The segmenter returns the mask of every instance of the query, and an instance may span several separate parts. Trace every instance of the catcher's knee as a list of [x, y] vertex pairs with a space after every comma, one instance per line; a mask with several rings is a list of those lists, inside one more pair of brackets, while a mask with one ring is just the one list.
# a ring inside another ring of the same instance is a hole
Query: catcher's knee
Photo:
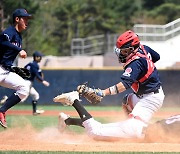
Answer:
[[123, 99], [122, 102], [122, 108], [126, 115], [129, 115], [132, 111], [134, 107], [133, 104], [132, 99], [132, 95], [134, 94], [130, 93], [132, 94], [126, 94]]

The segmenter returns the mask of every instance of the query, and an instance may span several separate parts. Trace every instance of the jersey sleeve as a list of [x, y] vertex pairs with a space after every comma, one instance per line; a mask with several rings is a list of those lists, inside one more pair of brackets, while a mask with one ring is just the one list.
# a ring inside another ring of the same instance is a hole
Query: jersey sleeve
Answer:
[[32, 66], [31, 68], [35, 76], [38, 80], [42, 82], [43, 81], [43, 77], [42, 77], [40, 72], [42, 71], [39, 71], [39, 66], [37, 64], [36, 66]]
[[21, 51], [21, 48], [17, 47], [17, 46], [12, 44], [11, 42], [12, 36], [6, 33], [2, 33], [0, 36], [0, 44], [2, 48], [10, 49], [13, 50], [17, 51]]
[[160, 61], [160, 55], [155, 51], [149, 47], [145, 45], [144, 46], [145, 50], [149, 53], [147, 54], [151, 54], [149, 56], [151, 57], [149, 57], [154, 63], [157, 62], [159, 59]]
[[38, 72], [36, 75], [37, 79], [42, 82], [43, 81], [43, 77], [42, 72]]

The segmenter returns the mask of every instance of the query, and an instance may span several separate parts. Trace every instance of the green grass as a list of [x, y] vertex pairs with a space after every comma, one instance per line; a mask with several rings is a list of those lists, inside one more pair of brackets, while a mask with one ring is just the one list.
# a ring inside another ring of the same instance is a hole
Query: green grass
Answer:
[[[32, 126], [35, 130], [40, 131], [45, 128], [50, 127], [56, 127], [57, 129], [58, 123], [58, 117], [52, 116], [41, 116], [24, 115], [7, 115], [7, 117], [6, 119], [8, 124], [8, 128], [20, 127], [22, 128], [28, 125], [28, 124]], [[69, 126], [67, 129], [70, 131], [78, 133], [84, 133], [84, 128], [79, 127], [75, 126]], [[108, 120], [103, 118], [94, 118], [97, 120], [103, 123], [105, 123], [109, 122], [109, 118]], [[0, 126], [0, 131], [4, 131], [5, 130], [1, 127]]]
[[[47, 127], [57, 127], [58, 125], [58, 115], [56, 116], [45, 116], [37, 115], [39, 116], [27, 115], [9, 115], [7, 114], [6, 118], [8, 126], [8, 128], [19, 127], [23, 128], [24, 127], [28, 124], [30, 124], [35, 130], [39, 131]], [[72, 109], [75, 110], [73, 107], [68, 107], [60, 106], [60, 109], [59, 106], [39, 106], [37, 107], [42, 108], [46, 111], [57, 111], [64, 110], [71, 111]], [[21, 105], [21, 104], [13, 107], [11, 110], [28, 110], [26, 111], [32, 110], [32, 106], [30, 105]], [[71, 126], [67, 128], [71, 131], [73, 131], [79, 133], [84, 133], [84, 129], [80, 127], [75, 126]], [[95, 116], [95, 119], [103, 123], [105, 123], [109, 122], [110, 118], [109, 119], [101, 118], [96, 118]], [[95, 108], [91, 107], [87, 107], [89, 111], [90, 110], [99, 110], [99, 107]], [[0, 128], [0, 132], [4, 130], [1, 126]], [[113, 108], [112, 106], [111, 108]]]
[[[121, 106], [85, 106], [85, 108], [89, 111], [120, 111], [122, 110]], [[57, 104], [55, 105], [39, 105], [38, 108], [43, 108], [43, 109], [48, 111], [51, 110], [65, 110], [74, 111], [74, 108], [71, 106], [62, 106], [61, 104]], [[32, 110], [32, 106], [30, 105], [26, 105], [23, 103], [24, 104], [19, 104], [14, 106], [14, 107], [11, 108], [14, 110]]]
[[[94, 106], [90, 105], [89, 106], [85, 106], [85, 108], [89, 111], [122, 111], [122, 110], [121, 106], [106, 106], [92, 105]], [[61, 104], [57, 103], [56, 104], [50, 105], [39, 105], [38, 108], [43, 108], [43, 109], [48, 111], [53, 110], [65, 110], [74, 111], [74, 108], [71, 106], [62, 106]], [[30, 105], [25, 104], [27, 103], [22, 103], [18, 104], [11, 108], [14, 110], [32, 110], [32, 106]], [[163, 107], [158, 111], [166, 111], [164, 112], [168, 111], [172, 112], [173, 111], [180, 111], [180, 108], [178, 107]]]
[[6, 119], [7, 119], [8, 125], [9, 128], [17, 126], [23, 127], [27, 125], [27, 124], [31, 124], [35, 129], [40, 130], [48, 126], [50, 127], [51, 126], [57, 126], [58, 120], [58, 118], [53, 116], [39, 116], [25, 115], [27, 116], [23, 115], [8, 115]]

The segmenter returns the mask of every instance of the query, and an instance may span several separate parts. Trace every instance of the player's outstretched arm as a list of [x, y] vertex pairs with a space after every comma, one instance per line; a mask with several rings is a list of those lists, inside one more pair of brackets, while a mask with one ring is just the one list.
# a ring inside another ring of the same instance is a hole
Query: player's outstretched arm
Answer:
[[110, 87], [105, 89], [106, 90], [102, 90], [102, 91], [104, 95], [105, 96], [110, 95], [114, 95], [122, 92], [126, 90], [125, 86], [121, 83], [123, 82], [119, 82], [119, 83]]

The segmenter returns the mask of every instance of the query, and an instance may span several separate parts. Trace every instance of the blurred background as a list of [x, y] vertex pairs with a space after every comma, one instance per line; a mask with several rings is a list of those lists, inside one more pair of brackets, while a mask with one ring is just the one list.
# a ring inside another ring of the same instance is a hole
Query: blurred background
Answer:
[[[32, 0], [0, 0], [0, 30], [3, 30], [12, 23], [11, 15], [14, 10], [18, 8], [25, 8], [29, 13], [33, 15], [33, 20], [30, 20], [28, 29], [23, 34], [23, 47], [28, 53], [28, 58], [25, 59], [17, 58], [17, 62], [18, 66], [22, 67], [32, 60], [32, 55], [34, 51], [40, 51], [45, 55], [42, 60], [40, 66], [44, 71], [46, 80], [50, 82], [51, 86], [47, 88], [37, 82], [35, 86], [40, 95], [40, 104], [52, 104], [52, 98], [60, 93], [75, 90], [78, 85], [83, 83], [89, 80], [89, 86], [97, 88], [106, 88], [115, 84], [120, 81], [120, 77], [122, 73], [122, 67], [113, 51], [114, 46], [117, 38], [120, 34], [129, 29], [134, 30], [140, 37], [141, 43], [149, 46], [160, 54], [161, 60], [156, 63], [156, 67], [160, 70], [160, 76], [162, 80], [164, 89], [166, 96], [165, 101], [165, 105], [170, 106], [175, 105], [180, 107], [180, 70], [180, 51], [179, 47], [180, 37], [180, 0], [138, 0], [134, 1], [130, 0], [40, 0], [36, 1]], [[122, 97], [127, 92], [114, 96], [105, 97], [100, 105], [114, 105], [121, 104]], [[0, 98], [10, 94], [10, 90], [0, 87]]]

